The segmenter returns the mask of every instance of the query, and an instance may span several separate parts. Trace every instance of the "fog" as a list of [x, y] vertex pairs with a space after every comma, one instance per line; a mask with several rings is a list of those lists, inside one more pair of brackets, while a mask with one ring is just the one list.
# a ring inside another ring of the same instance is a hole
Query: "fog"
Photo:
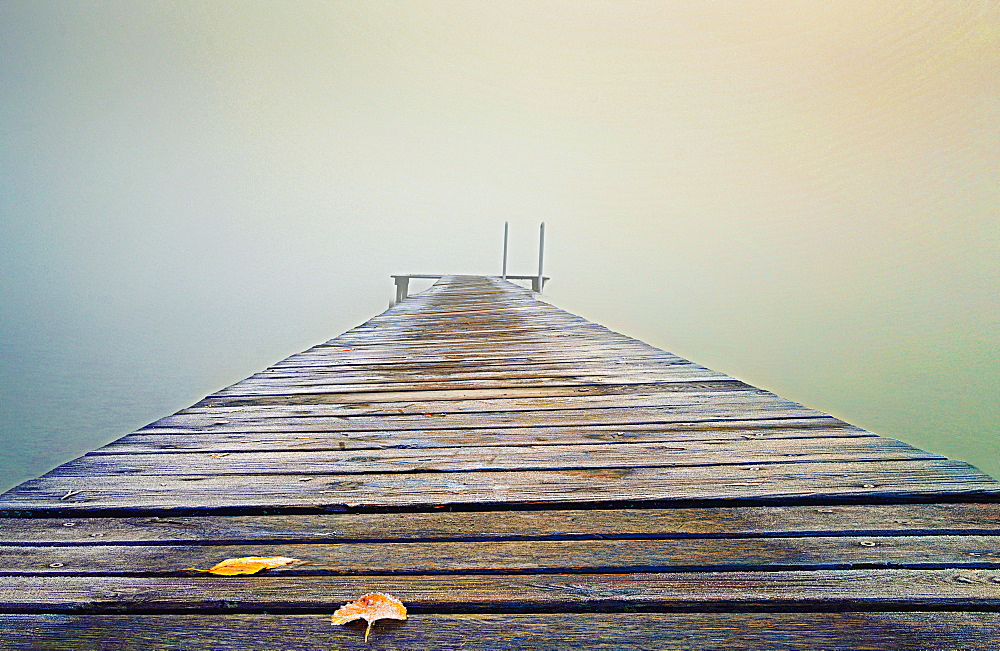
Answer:
[[546, 221], [546, 301], [857, 425], [972, 464], [999, 476], [1000, 262], [1000, 6], [996, 2], [755, 0], [422, 2], [105, 2], [39, 3], [11, 0], [0, 4], [0, 270], [3, 280], [0, 307], [0, 489], [26, 480], [384, 311], [393, 293], [390, 273], [500, 273], [503, 221], [511, 222], [510, 273], [534, 273], [538, 222]]

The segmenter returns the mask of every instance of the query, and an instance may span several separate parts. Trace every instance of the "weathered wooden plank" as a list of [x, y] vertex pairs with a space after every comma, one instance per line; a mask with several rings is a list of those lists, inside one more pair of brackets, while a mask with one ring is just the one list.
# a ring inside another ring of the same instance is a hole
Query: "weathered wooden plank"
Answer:
[[707, 613], [411, 614], [406, 622], [381, 621], [374, 626], [369, 643], [365, 641], [360, 625], [331, 626], [328, 614], [288, 615], [262, 614], [216, 615], [0, 615], [0, 644], [11, 651], [144, 651], [155, 648], [161, 651], [289, 651], [371, 650], [502, 651], [520, 649], [616, 651], [625, 649], [675, 651], [786, 651], [790, 649], [823, 649], [829, 651], [927, 651], [933, 649], [993, 651], [999, 646], [1000, 614], [984, 612]]
[[589, 327], [582, 322], [553, 317], [545, 314], [522, 315], [515, 318], [451, 319], [440, 320], [415, 317], [390, 324], [381, 324], [361, 330], [351, 330], [336, 338], [308, 349], [298, 354], [314, 354], [350, 352], [392, 352], [387, 343], [398, 343], [404, 350], [427, 351], [467, 344], [484, 349], [495, 349], [500, 356], [510, 355], [512, 351], [506, 349], [508, 344], [519, 345], [523, 344], [534, 350], [605, 356], [609, 346], [656, 358], [670, 357], [675, 354], [636, 339], [606, 330]]
[[748, 537], [803, 535], [824, 536], [853, 534], [859, 536], [926, 535], [1000, 535], [1000, 503], [953, 504], [719, 507], [707, 508], [461, 512], [239, 516], [189, 516], [113, 518], [0, 518], [4, 544], [53, 545], [85, 545], [115, 543], [243, 542], [261, 544], [277, 542], [451, 540], [666, 538], [725, 536]]
[[716, 444], [700, 442], [680, 443], [610, 443], [591, 445], [575, 445], [478, 447], [468, 446], [450, 448], [374, 450], [360, 454], [356, 451], [301, 451], [276, 448], [264, 452], [186, 453], [143, 455], [87, 455], [53, 470], [51, 475], [83, 477], [122, 474], [178, 475], [203, 474], [330, 474], [434, 471], [443, 472], [464, 471], [593, 468], [670, 467], [743, 463], [839, 462], [945, 458], [894, 440], [877, 437], [855, 437], [841, 439], [741, 440]]
[[489, 309], [453, 311], [453, 305], [447, 306], [449, 311], [441, 311], [422, 309], [392, 310], [368, 321], [366, 325], [385, 326], [403, 329], [427, 323], [433, 327], [440, 328], [449, 326], [456, 327], [467, 325], [474, 327], [485, 324], [513, 324], [518, 325], [525, 322], [559, 324], [583, 324], [580, 318], [543, 303], [528, 303], [508, 304], [506, 297], [499, 297]]
[[498, 349], [472, 345], [461, 345], [443, 346], [430, 349], [416, 349], [397, 346], [390, 347], [381, 353], [375, 350], [362, 352], [347, 348], [341, 349], [331, 348], [329, 353], [309, 352], [299, 353], [294, 360], [299, 363], [328, 362], [335, 361], [340, 364], [362, 366], [397, 363], [406, 361], [432, 365], [437, 362], [461, 360], [465, 364], [480, 362], [488, 363], [531, 362], [592, 360], [598, 362], [603, 360], [609, 363], [625, 357], [642, 362], [649, 360], [675, 361], [675, 357], [662, 353], [658, 355], [647, 352], [640, 352], [634, 347], [618, 346], [596, 347], [588, 351], [572, 346], [561, 350], [539, 344], [533, 347], [512, 343], [506, 347]]
[[[602, 342], [611, 343], [632, 349], [636, 353], [619, 359], [628, 359], [630, 364], [646, 366], [658, 366], [674, 364], [694, 364], [691, 360], [628, 338], [616, 340], [614, 335], [598, 333], [590, 340], [580, 340], [587, 345], [582, 348], [571, 345], [578, 338], [563, 332], [563, 327], [557, 324], [541, 324], [543, 329], [538, 337], [516, 338], [502, 338], [504, 346], [497, 348], [492, 365], [521, 365], [525, 356], [546, 358], [553, 348], [570, 357], [563, 359], [555, 357], [547, 362], [556, 366], [569, 364], [574, 353], [578, 362], [586, 364], [606, 363], [610, 359]], [[429, 326], [420, 326], [411, 334], [403, 337], [386, 334], [382, 328], [359, 335], [370, 342], [346, 341], [339, 337], [323, 344], [299, 352], [275, 363], [281, 366], [294, 366], [294, 362], [314, 361], [323, 364], [345, 360], [350, 366], [359, 364], [348, 353], [359, 354], [367, 349], [396, 358], [412, 358], [406, 364], [425, 364], [427, 349], [413, 348], [415, 342], [424, 342], [426, 336], [433, 336]], [[498, 341], [496, 336], [486, 333], [477, 339], [458, 339], [438, 340], [433, 348], [447, 351], [464, 350], [464, 342]], [[469, 365], [461, 356], [451, 356], [443, 363], [451, 365]], [[465, 329], [471, 326], [460, 324], [444, 327]], [[399, 346], [403, 346], [407, 352], [401, 352]]]
[[[407, 330], [407, 326], [415, 319], [429, 320], [432, 325], [453, 322], [512, 321], [519, 322], [509, 327], [512, 331], [532, 331], [536, 329], [537, 321], [542, 319], [557, 320], [565, 324], [566, 329], [572, 327], [584, 332], [589, 331], [601, 332], [608, 329], [593, 322], [543, 303], [521, 301], [517, 297], [505, 296], [495, 296], [487, 299], [481, 306], [495, 310], [498, 306], [507, 307], [515, 306], [521, 309], [486, 312], [475, 315], [435, 315], [439, 318], [428, 319], [429, 314], [420, 314], [419, 310], [408, 309], [411, 316], [407, 318], [400, 318], [399, 314], [379, 314], [350, 330], [359, 333], [383, 330]], [[448, 334], [461, 337], [465, 332], [461, 330], [448, 330]], [[618, 337], [628, 337], [618, 332]], [[406, 307], [414, 307], [413, 303]], [[529, 309], [541, 307], [544, 309]]]
[[[404, 328], [415, 319], [426, 319], [436, 324], [452, 321], [464, 322], [469, 321], [475, 322], [497, 320], [518, 321], [523, 322], [523, 327], [530, 327], [538, 319], [557, 319], [568, 324], [572, 324], [582, 329], [601, 330], [602, 326], [578, 316], [534, 299], [526, 301], [508, 294], [484, 295], [478, 307], [488, 310], [475, 314], [436, 314], [434, 319], [428, 319], [432, 314], [421, 314], [420, 301], [415, 301], [375, 316], [354, 329], [359, 330], [382, 328]], [[455, 299], [449, 299], [451, 306], [460, 305]], [[409, 313], [409, 317], [402, 318], [401, 312]], [[518, 309], [502, 309], [511, 306]]]
[[[495, 350], [499, 356], [510, 355], [509, 345], [524, 345], [531, 349], [548, 352], [605, 356], [611, 347], [653, 357], [665, 357], [674, 355], [634, 339], [599, 331], [575, 329], [562, 321], [532, 322], [536, 329], [534, 333], [512, 331], [511, 323], [480, 322], [476, 323], [461, 322], [438, 328], [419, 325], [410, 332], [386, 332], [382, 328], [377, 338], [372, 331], [362, 332], [350, 331], [326, 344], [322, 344], [303, 352], [303, 354], [343, 353], [371, 353], [375, 354], [414, 351], [434, 351], [456, 346], [469, 346], [476, 350]], [[549, 333], [543, 332], [547, 326]]]
[[1000, 536], [972, 536], [820, 537], [799, 537], [614, 540], [439, 542], [402, 542], [299, 544], [287, 543], [268, 544], [163, 546], [72, 546], [50, 547], [0, 545], [0, 575], [109, 575], [178, 573], [178, 568], [196, 567], [206, 569], [227, 558], [254, 556], [279, 556], [296, 558], [302, 562], [269, 571], [269, 575], [290, 574], [504, 574], [550, 572], [650, 572], [707, 570], [718, 571], [873, 568], [1000, 568]]
[[536, 369], [542, 372], [571, 370], [574, 366], [585, 372], [615, 371], [618, 366], [627, 370], [668, 371], [673, 367], [699, 368], [706, 371], [711, 371], [689, 360], [669, 354], [665, 356], [621, 357], [611, 360], [605, 358], [547, 359], [540, 355], [532, 355], [530, 360], [522, 356], [491, 360], [481, 360], [475, 364], [457, 355], [444, 360], [427, 361], [418, 356], [403, 356], [390, 362], [362, 364], [339, 361], [333, 354], [322, 355], [317, 354], [308, 359], [301, 357], [304, 353], [298, 353], [274, 364], [251, 377], [277, 377], [316, 372], [374, 372], [399, 370], [403, 372], [434, 372], [451, 371], [456, 372], [473, 371], [477, 368], [484, 368], [493, 371], [512, 371]]
[[[610, 344], [606, 346], [595, 346], [582, 350], [575, 346], [555, 347], [539, 342], [529, 346], [528, 342], [491, 347], [460, 344], [456, 342], [451, 345], [428, 348], [418, 348], [402, 346], [393, 346], [382, 350], [358, 351], [352, 348], [330, 347], [324, 350], [309, 350], [295, 355], [295, 362], [335, 361], [342, 364], [365, 365], [383, 364], [410, 361], [425, 364], [460, 360], [464, 363], [480, 361], [490, 363], [504, 363], [514, 360], [522, 362], [560, 360], [566, 361], [589, 360], [597, 361], [604, 360], [609, 362], [625, 357], [642, 362], [649, 360], [671, 361], [677, 359], [674, 355], [656, 349], [620, 344]], [[283, 366], [282, 361], [275, 366]]]
[[297, 381], [324, 380], [331, 384], [413, 382], [438, 382], [475, 380], [512, 381], [534, 380], [540, 386], [558, 386], [568, 384], [584, 384], [645, 383], [708, 379], [733, 379], [728, 376], [695, 365], [675, 363], [658, 366], [644, 366], [615, 362], [614, 364], [566, 365], [560, 366], [550, 363], [505, 364], [499, 368], [486, 365], [457, 365], [394, 364], [376, 365], [330, 365], [316, 364], [284, 369], [279, 368], [261, 372], [231, 386], [250, 388], [257, 385], [294, 386]]
[[[493, 308], [503, 306], [515, 308], [469, 315], [455, 314], [451, 315], [422, 313], [418, 310], [410, 310], [408, 314], [394, 313], [384, 313], [376, 316], [348, 331], [345, 335], [361, 337], [375, 333], [381, 333], [375, 341], [394, 337], [418, 340], [425, 331], [436, 336], [462, 338], [481, 331], [498, 331], [502, 334], [520, 335], [527, 339], [545, 339], [544, 327], [558, 327], [559, 333], [585, 336], [602, 334], [610, 339], [637, 340], [551, 306], [546, 309], [537, 309], [544, 304], [510, 303], [508, 296], [490, 299]], [[341, 340], [342, 335], [317, 345], [334, 345]]]
[[[559, 322], [566, 333], [571, 330], [585, 334], [591, 332], [601, 333], [608, 330], [599, 325], [551, 306], [539, 303], [511, 302], [506, 296], [490, 300], [493, 311], [470, 315], [423, 314], [411, 309], [407, 317], [397, 314], [376, 316], [350, 330], [349, 333], [368, 333], [382, 330], [407, 332], [415, 322], [422, 321], [429, 322], [428, 329], [439, 331], [442, 336], [462, 337], [486, 328], [514, 334], [521, 332], [537, 334], [539, 324], [543, 322]], [[469, 324], [468, 330], [444, 326], [453, 326], [457, 324]], [[513, 306], [518, 309], [495, 311], [498, 306], [509, 307]], [[628, 339], [627, 335], [615, 333], [607, 336]], [[491, 329], [490, 321], [497, 323]], [[501, 326], [501, 321], [510, 324]]]
[[[626, 352], [619, 352], [604, 358], [573, 356], [569, 354], [551, 355], [540, 352], [531, 355], [526, 351], [506, 357], [483, 355], [465, 355], [457, 346], [454, 351], [437, 355], [408, 355], [386, 356], [380, 359], [351, 359], [344, 354], [335, 358], [328, 356], [318, 356], [314, 359], [298, 358], [293, 362], [276, 364], [274, 368], [284, 371], [291, 369], [304, 370], [306, 366], [315, 368], [319, 365], [339, 366], [351, 366], [356, 371], [379, 372], [400, 365], [426, 368], [440, 364], [467, 365], [481, 364], [484, 369], [496, 366], [519, 366], [524, 370], [529, 366], [540, 366], [540, 372], [550, 372], [544, 366], [591, 361], [595, 367], [602, 363], [609, 365], [605, 370], [609, 373], [625, 371], [648, 372], [670, 372], [671, 367], [692, 369], [696, 367], [685, 361], [663, 360], [657, 365], [649, 364], [650, 359], [637, 357]], [[610, 366], [622, 359], [629, 359], [628, 364], [617, 364], [621, 369]], [[586, 373], [587, 369], [582, 367], [581, 372]]]
[[489, 412], [457, 413], [429, 412], [413, 415], [362, 415], [241, 418], [237, 416], [222, 418], [213, 418], [184, 414], [164, 418], [142, 429], [146, 433], [175, 433], [187, 436], [197, 432], [290, 432], [387, 431], [544, 426], [573, 426], [664, 423], [728, 420], [827, 418], [827, 414], [811, 409], [767, 402], [722, 404], [709, 402], [702, 405], [687, 405], [652, 407], [535, 410], [522, 412]]
[[355, 373], [410, 374], [473, 373], [486, 370], [506, 375], [534, 371], [538, 374], [555, 376], [568, 375], [572, 376], [574, 368], [582, 375], [631, 372], [644, 373], [673, 373], [684, 370], [699, 370], [710, 375], [721, 374], [679, 357], [638, 358], [633, 356], [604, 359], [577, 358], [551, 359], [541, 355], [523, 356], [501, 359], [470, 361], [457, 354], [447, 359], [429, 361], [418, 356], [403, 356], [389, 361], [361, 363], [338, 359], [330, 356], [316, 356], [312, 359], [301, 358], [299, 353], [249, 377], [256, 379], [291, 377], [316, 373], [325, 373], [337, 375]]
[[[225, 413], [234, 413], [241, 416], [328, 415], [424, 413], [431, 408], [441, 412], [529, 411], [556, 409], [582, 409], [608, 407], [655, 406], [702, 404], [713, 401], [721, 403], [747, 402], [758, 403], [765, 402], [801, 406], [749, 387], [721, 388], [701, 386], [689, 386], [679, 387], [675, 385], [663, 391], [634, 391], [604, 392], [583, 388], [565, 387], [558, 391], [549, 389], [544, 396], [519, 395], [495, 397], [489, 396], [464, 396], [455, 390], [448, 395], [434, 395], [435, 392], [417, 391], [392, 395], [398, 396], [394, 400], [382, 395], [365, 394], [312, 395], [271, 400], [266, 398], [244, 399], [241, 404], [226, 406]], [[178, 415], [219, 414], [219, 400], [208, 400], [177, 412]], [[374, 399], [362, 399], [358, 396], [367, 396]]]
[[710, 374], [724, 375], [680, 357], [620, 357], [614, 360], [581, 358], [575, 359], [538, 359], [540, 355], [532, 355], [532, 360], [521, 356], [506, 359], [484, 360], [474, 363], [456, 355], [448, 359], [429, 362], [417, 356], [404, 356], [400, 359], [382, 363], [358, 363], [344, 362], [329, 356], [316, 355], [314, 359], [303, 359], [298, 356], [302, 353], [292, 356], [254, 374], [251, 378], [270, 378], [293, 377], [315, 373], [339, 374], [344, 373], [374, 373], [398, 371], [402, 373], [455, 373], [474, 372], [479, 368], [506, 374], [534, 370], [540, 373], [551, 373], [557, 376], [566, 374], [574, 368], [585, 374], [628, 371], [647, 372], [668, 372], [679, 369], [699, 369]]
[[[209, 397], [193, 406], [188, 410], [204, 410], [209, 408], [285, 404], [328, 404], [343, 403], [435, 401], [513, 400], [560, 397], [640, 395], [647, 396], [660, 396], [666, 393], [684, 393], [696, 391], [718, 391], [724, 395], [740, 391], [755, 391], [752, 387], [732, 379], [703, 378], [696, 380], [680, 380], [652, 383], [616, 384], [554, 384], [530, 386], [496, 387], [461, 389], [428, 389], [417, 386], [406, 390], [391, 386], [385, 390], [354, 390], [340, 391], [328, 384], [326, 379], [317, 379], [324, 391], [314, 394], [249, 396], [242, 398]], [[311, 386], [307, 381], [281, 387], [301, 390]]]
[[645, 442], [704, 441], [721, 443], [726, 441], [826, 437], [872, 437], [876, 435], [831, 418], [746, 421], [711, 421], [688, 423], [596, 425], [572, 427], [521, 427], [494, 429], [427, 430], [294, 433], [290, 432], [191, 432], [189, 436], [179, 436], [175, 433], [157, 434], [156, 430], [142, 429], [89, 454], [147, 453], [154, 452], [170, 453], [177, 450], [204, 451], [215, 453], [245, 451], [248, 445], [268, 449], [326, 450], [456, 447], [460, 446], [584, 444], [598, 442]]
[[[532, 336], [509, 335], [506, 327], [479, 326], [481, 334], [456, 336], [450, 329], [437, 332], [425, 326], [415, 329], [412, 334], [401, 336], [383, 330], [363, 333], [349, 332], [327, 343], [300, 352], [281, 361], [313, 359], [345, 359], [354, 364], [363, 359], [378, 364], [381, 358], [413, 357], [419, 360], [428, 356], [447, 355], [459, 351], [492, 358], [501, 363], [505, 360], [517, 360], [527, 356], [576, 358], [583, 361], [614, 359], [613, 354], [626, 355], [637, 360], [647, 360], [653, 364], [668, 361], [690, 362], [676, 355], [633, 339], [602, 333], [571, 333], [561, 324], [538, 324], [538, 335]], [[474, 326], [458, 324], [449, 327], [466, 330]]]
[[268, 610], [292, 608], [325, 612], [370, 591], [389, 592], [409, 604], [414, 611], [485, 610], [519, 607], [544, 612], [648, 605], [664, 609], [713, 609], [717, 610], [795, 608], [858, 610], [909, 608], [993, 609], [1000, 606], [1000, 570], [972, 569], [861, 569], [845, 570], [583, 574], [317, 576], [262, 575], [225, 577], [206, 576], [162, 577], [104, 576], [7, 576], [0, 585], [0, 610], [19, 612], [154, 612], [166, 610], [211, 608]]
[[[689, 409], [696, 413], [718, 406], [731, 409], [737, 405], [756, 410], [803, 410], [803, 406], [759, 390], [748, 389], [708, 391], [693, 389], [689, 391], [670, 391], [659, 393], [628, 393], [612, 395], [595, 395], [583, 392], [567, 396], [427, 400], [412, 399], [400, 401], [342, 402], [294, 401], [290, 404], [245, 404], [240, 409], [228, 408], [221, 412], [217, 407], [197, 406], [182, 410], [156, 423], [201, 422], [213, 422], [223, 416], [230, 422], [245, 420], [336, 416], [382, 416], [442, 414], [480, 414], [494, 412], [514, 413], [559, 410], [648, 408], [661, 409]], [[811, 409], [813, 414], [826, 414]]]
[[[333, 352], [391, 352], [397, 350], [433, 350], [458, 344], [502, 349], [506, 343], [527, 344], [544, 350], [589, 352], [595, 350], [602, 354], [610, 345], [656, 356], [674, 355], [630, 337], [582, 326], [562, 320], [545, 322], [533, 319], [527, 329], [524, 323], [511, 324], [461, 322], [460, 326], [429, 326], [425, 324], [409, 328], [375, 328], [363, 330], [351, 330], [329, 342], [315, 346], [306, 352], [322, 353], [328, 348]], [[552, 332], [552, 327], [557, 327], [559, 332]]]
[[[327, 342], [320, 343], [315, 347], [334, 346], [345, 340], [355, 341], [363, 345], [377, 345], [384, 340], [398, 339], [416, 343], [457, 339], [482, 339], [486, 337], [497, 340], [516, 339], [540, 341], [557, 334], [565, 337], [592, 340], [601, 339], [649, 345], [620, 333], [616, 333], [577, 317], [571, 317], [565, 312], [522, 309], [518, 315], [513, 313], [470, 316], [440, 316], [433, 318], [413, 312], [407, 319], [397, 315], [386, 318], [376, 317]], [[548, 332], [554, 325], [560, 330], [556, 333]], [[378, 337], [371, 337], [378, 332]]]
[[[400, 389], [396, 387], [381, 387], [377, 390], [363, 391], [358, 390], [330, 391], [320, 397], [323, 402], [384, 402], [493, 399], [510, 399], [577, 396], [656, 395], [697, 391], [754, 391], [753, 387], [732, 378], [703, 377], [694, 379], [686, 378], [650, 382], [581, 384], [577, 383], [555, 383], [532, 386], [494, 387], [461, 389], [426, 389], [419, 386], [409, 389]], [[198, 407], [219, 406], [234, 402], [234, 399], [207, 398], [194, 406]], [[287, 388], [303, 388], [310, 386], [308, 382], [287, 383]], [[265, 397], [247, 399], [255, 401], [247, 404], [256, 404]], [[327, 377], [319, 377], [317, 382], [328, 383]]]
[[591, 386], [595, 384], [618, 384], [658, 382], [711, 379], [711, 375], [695, 370], [685, 370], [668, 373], [643, 374], [635, 373], [608, 375], [567, 375], [555, 377], [531, 371], [507, 375], [501, 378], [486, 372], [481, 372], [474, 378], [475, 373], [449, 375], [445, 373], [434, 375], [426, 374], [423, 378], [407, 379], [402, 375], [396, 380], [383, 380], [376, 374], [350, 377], [344, 374], [333, 374], [319, 382], [301, 384], [237, 383], [208, 396], [204, 400], [213, 402], [227, 397], [236, 398], [244, 396], [279, 396], [283, 395], [361, 392], [395, 392], [453, 390], [457, 391], [486, 389], [501, 390], [521, 388], [540, 388], [570, 386]]
[[[468, 352], [475, 356], [484, 355], [498, 360], [519, 358], [529, 354], [556, 358], [564, 356], [586, 359], [612, 359], [612, 352], [627, 353], [635, 358], [656, 360], [679, 359], [677, 355], [634, 339], [605, 332], [584, 333], [566, 331], [564, 323], [556, 321], [534, 323], [549, 330], [546, 334], [540, 330], [537, 336], [509, 336], [497, 330], [509, 327], [509, 323], [468, 323], [463, 321], [439, 326], [438, 330], [424, 323], [414, 323], [410, 334], [386, 333], [384, 329], [363, 333], [348, 332], [333, 340], [298, 353], [292, 356], [301, 359], [312, 357], [354, 360], [367, 359], [374, 361], [384, 356], [394, 359], [410, 355], [422, 358], [459, 351]], [[455, 336], [456, 331], [484, 330], [480, 336]]]
[[909, 461], [712, 466], [700, 467], [488, 472], [412, 473], [314, 476], [308, 481], [301, 475], [244, 475], [112, 476], [80, 478], [47, 475], [25, 483], [0, 496], [0, 509], [38, 513], [98, 510], [230, 509], [234, 508], [279, 509], [284, 507], [329, 508], [417, 507], [430, 508], [464, 504], [542, 505], [551, 503], [662, 502], [781, 499], [890, 501], [925, 496], [974, 499], [1000, 496], [1000, 484], [963, 462], [921, 460]]
[[306, 516], [271, 516], [32, 519], [8, 518], [0, 520], [5, 541], [10, 544], [98, 544], [106, 542], [257, 540], [261, 541], [336, 540], [397, 540], [458, 539], [660, 537], [700, 536], [825, 535], [853, 532], [859, 535], [940, 534], [984, 535], [1000, 533], [1000, 504], [847, 505], [822, 507], [722, 507], [703, 509], [665, 509], [477, 512], [447, 513], [322, 514]]

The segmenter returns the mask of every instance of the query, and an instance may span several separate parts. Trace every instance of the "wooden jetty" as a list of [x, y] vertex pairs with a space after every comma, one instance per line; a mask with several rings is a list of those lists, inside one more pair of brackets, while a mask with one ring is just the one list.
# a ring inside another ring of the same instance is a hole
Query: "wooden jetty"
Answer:
[[[7, 649], [283, 649], [997, 649], [1000, 645], [1000, 484], [969, 466], [881, 437], [559, 310], [514, 284], [490, 277], [448, 276], [369, 321], [0, 496], [0, 647]], [[359, 626], [332, 626], [329, 616], [338, 606], [373, 591], [389, 592], [409, 605], [409, 621], [377, 623], [367, 644]], [[302, 561], [251, 576], [217, 576], [180, 570], [245, 556], [287, 556]]]

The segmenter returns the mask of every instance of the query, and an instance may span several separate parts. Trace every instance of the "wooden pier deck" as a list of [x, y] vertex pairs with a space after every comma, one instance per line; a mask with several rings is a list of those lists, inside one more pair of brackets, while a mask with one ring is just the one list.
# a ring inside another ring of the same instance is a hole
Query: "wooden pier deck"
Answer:
[[[1000, 484], [967, 465], [875, 435], [559, 310], [513, 284], [487, 277], [451, 276], [343, 335], [297, 355], [0, 496], [0, 647], [7, 649], [324, 649], [997, 649], [1000, 637]], [[367, 645], [360, 626], [332, 626], [328, 616], [339, 606], [372, 591], [390, 592], [410, 606], [408, 622], [378, 622]], [[304, 561], [251, 576], [223, 577], [177, 570], [244, 556], [288, 556]]]

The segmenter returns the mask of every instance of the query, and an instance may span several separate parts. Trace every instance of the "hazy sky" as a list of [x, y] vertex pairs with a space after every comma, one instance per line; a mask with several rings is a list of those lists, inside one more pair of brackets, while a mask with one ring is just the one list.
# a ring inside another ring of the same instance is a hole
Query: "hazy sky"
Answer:
[[0, 5], [0, 364], [0, 487], [31, 477], [383, 311], [392, 293], [390, 273], [448, 272], [499, 273], [503, 220], [512, 222], [512, 272], [533, 272], [537, 222], [547, 222], [547, 297], [556, 305], [846, 420], [1000, 474], [1000, 216], [1000, 2], [963, 0], [751, 0], [422, 2], [5, 2]]

